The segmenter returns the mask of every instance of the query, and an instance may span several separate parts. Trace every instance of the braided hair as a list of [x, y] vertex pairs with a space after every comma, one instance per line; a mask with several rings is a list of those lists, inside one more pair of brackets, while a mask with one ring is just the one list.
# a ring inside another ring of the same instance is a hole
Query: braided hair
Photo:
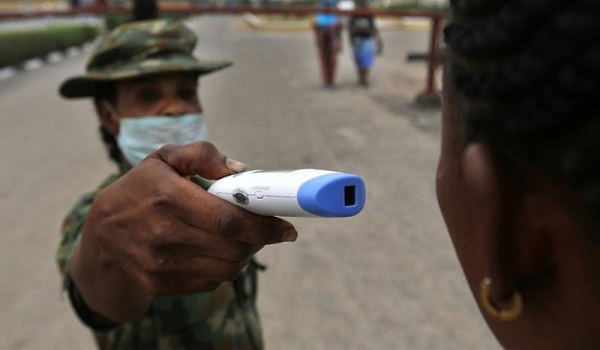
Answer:
[[465, 103], [461, 103], [462, 121], [467, 141], [486, 141], [497, 151], [502, 159], [517, 167], [524, 166], [538, 169], [555, 181], [569, 187], [575, 201], [589, 211], [592, 218], [600, 218], [600, 142], [596, 141], [600, 134], [600, 23], [600, 1], [594, 0], [451, 0], [451, 20], [444, 30], [446, 44], [449, 50], [446, 66], [447, 76], [455, 91]]
[[[115, 135], [110, 132], [100, 123], [99, 130], [101, 139], [104, 144], [110, 158], [117, 166], [121, 167], [123, 162], [123, 157], [117, 142]], [[114, 83], [110, 82], [104, 82], [106, 83], [97, 84], [95, 90], [94, 103], [98, 105], [104, 100], [114, 104], [116, 97], [116, 89]]]

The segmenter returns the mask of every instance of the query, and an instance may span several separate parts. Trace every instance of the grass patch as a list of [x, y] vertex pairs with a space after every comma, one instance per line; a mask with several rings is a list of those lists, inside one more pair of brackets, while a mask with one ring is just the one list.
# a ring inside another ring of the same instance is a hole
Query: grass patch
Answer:
[[53, 52], [60, 51], [64, 51], [70, 47], [77, 46], [95, 39], [100, 32], [99, 28], [87, 25], [61, 25], [38, 29], [6, 31], [0, 32], [0, 67], [14, 66], [33, 58], [44, 57]]

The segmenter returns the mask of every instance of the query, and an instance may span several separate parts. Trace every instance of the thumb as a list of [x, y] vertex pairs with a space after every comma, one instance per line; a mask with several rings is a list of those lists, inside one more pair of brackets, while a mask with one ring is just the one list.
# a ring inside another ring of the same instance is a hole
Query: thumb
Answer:
[[147, 157], [157, 159], [167, 164], [182, 176], [198, 175], [207, 179], [218, 179], [222, 177], [246, 170], [248, 167], [243, 163], [227, 157], [218, 150], [212, 143], [203, 141], [179, 145], [165, 145]]

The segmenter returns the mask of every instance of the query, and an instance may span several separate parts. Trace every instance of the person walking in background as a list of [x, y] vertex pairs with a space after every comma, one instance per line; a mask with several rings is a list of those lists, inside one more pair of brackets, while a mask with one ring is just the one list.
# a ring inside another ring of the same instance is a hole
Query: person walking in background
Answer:
[[[313, 27], [315, 32], [317, 49], [319, 58], [323, 81], [324, 85], [329, 88], [335, 87], [335, 81], [337, 66], [338, 55], [342, 48], [341, 34], [342, 26], [339, 16], [335, 13], [321, 12], [316, 14], [313, 23]], [[326, 10], [335, 10], [336, 0], [321, 0], [321, 7]]]
[[263, 349], [262, 332], [256, 304], [257, 272], [264, 268], [252, 258], [266, 244], [295, 240], [298, 234], [292, 224], [281, 219], [255, 215], [206, 192], [209, 181], [244, 170], [246, 166], [223, 155], [206, 138], [203, 110], [198, 93], [198, 77], [226, 68], [231, 62], [199, 60], [193, 54], [197, 36], [179, 21], [151, 20], [125, 24], [114, 29], [96, 47], [86, 67], [86, 74], [70, 78], [62, 83], [59, 93], [66, 98], [92, 98], [102, 137], [110, 157], [118, 169], [93, 191], [82, 196], [65, 218], [56, 257], [73, 309], [83, 323], [93, 331], [100, 349]]
[[442, 121], [442, 145], [437, 177], [437, 195], [443, 217], [469, 285], [490, 328], [505, 349], [600, 349], [600, 157], [600, 107], [597, 96], [600, 82], [600, 7], [597, 1], [556, 0], [552, 1], [514, 1], [480, 0], [475, 1], [450, 1], [451, 11], [450, 21], [444, 32], [447, 50], [445, 57]]
[[[377, 27], [374, 16], [370, 14], [352, 14], [349, 19], [348, 26], [349, 38], [353, 53], [354, 60], [358, 76], [358, 81], [361, 86], [367, 87], [369, 84], [369, 74], [375, 60], [375, 54], [380, 55], [383, 51], [383, 42]], [[356, 0], [358, 9], [367, 9], [369, 4], [369, 0]]]

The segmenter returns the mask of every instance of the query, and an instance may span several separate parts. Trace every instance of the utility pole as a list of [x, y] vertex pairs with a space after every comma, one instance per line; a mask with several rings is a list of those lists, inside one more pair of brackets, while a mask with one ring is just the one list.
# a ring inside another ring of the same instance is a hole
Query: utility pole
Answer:
[[138, 21], [158, 18], [159, 12], [157, 0], [134, 0], [133, 3], [132, 17], [132, 21]]

